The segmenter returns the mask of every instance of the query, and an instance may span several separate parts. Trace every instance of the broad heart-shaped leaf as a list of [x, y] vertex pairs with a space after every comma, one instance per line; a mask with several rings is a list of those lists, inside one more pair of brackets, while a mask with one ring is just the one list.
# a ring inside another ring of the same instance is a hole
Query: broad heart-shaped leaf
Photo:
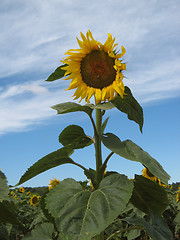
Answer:
[[64, 77], [64, 75], [66, 71], [67, 70], [64, 70], [61, 68], [67, 66], [67, 64], [65, 64], [60, 66], [48, 77], [49, 78], [45, 81], [54, 81], [59, 79], [63, 77]]
[[130, 224], [132, 224], [138, 226], [142, 226], [147, 232], [153, 240], [172, 240], [174, 239], [172, 234], [165, 221], [159, 216], [155, 214], [151, 213], [152, 220], [149, 222], [142, 218], [136, 216], [130, 217], [125, 218], [124, 220]]
[[126, 85], [125, 88], [125, 94], [127, 95], [124, 95], [123, 100], [118, 94], [115, 99], [110, 102], [119, 110], [127, 114], [128, 115], [128, 119], [135, 121], [139, 126], [140, 127], [140, 131], [142, 132], [143, 122], [143, 110], [142, 108], [137, 101], [133, 96], [130, 90]]
[[71, 144], [73, 148], [74, 149], [78, 149], [83, 148], [87, 146], [88, 146], [93, 143], [93, 142], [90, 137], [86, 136], [83, 129], [79, 126], [75, 125], [70, 125], [64, 129], [59, 136], [59, 142], [64, 146]]
[[62, 103], [52, 106], [52, 110], [53, 109], [57, 110], [57, 114], [61, 114], [73, 112], [80, 111], [82, 111], [86, 113], [90, 116], [93, 110], [87, 105], [82, 106], [82, 105], [72, 102], [65, 102], [67, 103]]
[[103, 179], [100, 184], [98, 189], [93, 192], [83, 190], [81, 185], [73, 179], [67, 179], [61, 182], [47, 194], [46, 201], [46, 206], [48, 210], [52, 215], [55, 219], [57, 227], [60, 233], [64, 234], [66, 240], [89, 240], [93, 237], [102, 232], [121, 212], [125, 207], [129, 200], [131, 196], [133, 188], [133, 183], [124, 175], [117, 174], [113, 174]]
[[0, 201], [8, 199], [9, 188], [7, 184], [7, 180], [6, 177], [2, 171], [0, 171]]
[[64, 164], [71, 163], [69, 164], [74, 164], [74, 161], [70, 158], [69, 157], [73, 152], [72, 148], [68, 146], [64, 147], [47, 155], [39, 160], [33, 165], [29, 168], [21, 178], [18, 184], [15, 185], [19, 185], [36, 176], [41, 173], [46, 171], [50, 169], [58, 166]]
[[157, 215], [161, 215], [165, 210], [169, 203], [167, 193], [163, 187], [156, 183], [142, 176], [135, 175], [133, 193], [131, 199], [131, 203], [141, 210], [142, 211], [149, 214], [152, 212], [156, 213]]
[[39, 225], [24, 237], [23, 240], [53, 240], [53, 236], [52, 236], [54, 231], [54, 227], [52, 223], [43, 223]]
[[161, 182], [165, 183], [167, 185], [170, 178], [170, 176], [168, 175], [160, 164], [146, 152], [141, 148], [130, 140], [122, 141], [115, 135], [111, 133], [107, 133], [102, 136], [102, 138], [103, 144], [109, 149], [113, 152], [129, 160], [139, 162], [149, 169], [150, 172], [161, 180]]

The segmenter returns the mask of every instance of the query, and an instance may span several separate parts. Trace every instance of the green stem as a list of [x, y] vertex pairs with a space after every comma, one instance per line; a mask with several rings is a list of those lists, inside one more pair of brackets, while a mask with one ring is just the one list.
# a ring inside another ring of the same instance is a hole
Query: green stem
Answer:
[[[102, 154], [101, 143], [102, 125], [102, 114], [101, 109], [95, 109], [96, 119], [96, 128], [94, 132], [95, 136], [95, 145], [96, 163], [96, 173], [97, 189], [103, 177], [102, 170]], [[104, 232], [102, 232], [102, 233], [96, 236], [96, 240], [104, 240]]]
[[96, 117], [96, 124], [95, 141], [95, 145], [96, 161], [96, 177], [97, 185], [98, 187], [102, 179], [102, 175], [103, 176], [101, 171], [102, 161], [101, 144], [101, 140], [102, 124], [102, 116], [101, 109], [95, 109]]

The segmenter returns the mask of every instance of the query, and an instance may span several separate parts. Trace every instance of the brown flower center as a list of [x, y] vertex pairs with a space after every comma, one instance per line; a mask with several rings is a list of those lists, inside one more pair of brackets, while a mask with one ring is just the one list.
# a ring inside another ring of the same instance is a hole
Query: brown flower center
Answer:
[[147, 168], [147, 175], [150, 177], [154, 177], [154, 176]]
[[38, 202], [38, 198], [37, 197], [33, 197], [32, 201], [34, 205], [35, 204]]
[[95, 88], [102, 89], [112, 84], [115, 79], [116, 75], [116, 70], [114, 69], [115, 61], [113, 58], [109, 57], [108, 53], [104, 52], [105, 51], [94, 50], [88, 54], [82, 59], [81, 66], [81, 74], [83, 82], [86, 83], [87, 86]]

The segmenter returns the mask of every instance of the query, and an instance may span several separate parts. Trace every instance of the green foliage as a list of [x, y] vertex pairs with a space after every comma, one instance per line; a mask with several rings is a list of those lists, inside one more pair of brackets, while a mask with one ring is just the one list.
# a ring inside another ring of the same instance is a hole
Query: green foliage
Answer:
[[141, 132], [142, 132], [143, 122], [143, 110], [142, 108], [137, 101], [133, 96], [130, 90], [126, 85], [125, 88], [125, 94], [127, 95], [124, 95], [123, 100], [118, 94], [117, 97], [113, 100], [111, 102], [116, 108], [122, 112], [126, 113], [128, 117], [128, 119], [135, 121], [139, 126]]
[[88, 146], [93, 143], [92, 139], [85, 134], [83, 129], [79, 126], [75, 125], [70, 125], [63, 130], [59, 136], [59, 142], [64, 146], [71, 144], [72, 148], [75, 149], [83, 148], [87, 146]]
[[23, 238], [23, 240], [53, 240], [53, 236], [54, 228], [53, 224], [49, 223], [44, 223], [38, 226]]
[[83, 190], [82, 186], [73, 179], [67, 179], [61, 182], [56, 188], [49, 192], [46, 198], [46, 204], [48, 209], [55, 219], [58, 230], [63, 233], [66, 239], [70, 239], [87, 240], [102, 232], [120, 213], [124, 208], [128, 202], [131, 196], [133, 186], [132, 182], [128, 180], [126, 176], [118, 174], [114, 174], [103, 179], [98, 189], [93, 192]]
[[146, 230], [153, 240], [173, 240], [173, 236], [166, 223], [160, 216], [153, 214], [151, 214], [152, 218], [149, 221], [143, 218], [138, 217], [134, 216], [134, 217], [125, 218], [126, 221], [130, 224], [136, 225], [137, 226], [141, 226]]
[[0, 171], [0, 202], [3, 200], [9, 199], [8, 198], [7, 196], [9, 192], [9, 188], [7, 184], [7, 181], [6, 177], [2, 171]]
[[109, 117], [105, 119], [102, 125], [102, 133], [104, 133], [106, 127], [109, 119]]
[[49, 154], [37, 161], [34, 165], [29, 168], [21, 178], [18, 184], [16, 185], [19, 185], [30, 179], [47, 170], [58, 166], [64, 164], [69, 163], [74, 164], [73, 160], [70, 158], [69, 157], [73, 152], [72, 148], [69, 146], [67, 146]]
[[93, 110], [87, 105], [83, 106], [79, 104], [72, 102], [65, 102], [67, 103], [63, 103], [52, 106], [52, 110], [53, 109], [57, 110], [57, 114], [63, 114], [67, 113], [74, 112], [82, 111], [88, 114], [88, 115], [92, 115], [91, 114]]
[[105, 146], [113, 152], [121, 156], [122, 157], [132, 161], [136, 161], [139, 162], [149, 169], [152, 174], [160, 179], [163, 183], [168, 184], [168, 180], [170, 179], [170, 176], [168, 175], [160, 164], [146, 152], [141, 148], [130, 140], [122, 141], [115, 135], [111, 133], [107, 133], [102, 136], [102, 141]]
[[63, 77], [64, 77], [64, 75], [66, 71], [61, 68], [67, 66], [67, 64], [65, 64], [60, 66], [48, 77], [49, 78], [45, 81], [54, 81], [59, 79]]
[[12, 202], [5, 200], [1, 202], [0, 203], [0, 222], [6, 223], [10, 223], [16, 225], [20, 224], [19, 223], [18, 219], [17, 218], [15, 213], [16, 209], [16, 207], [13, 202]]
[[131, 202], [138, 208], [142, 211], [149, 214], [152, 212], [156, 213], [157, 215], [161, 215], [165, 210], [169, 203], [167, 195], [167, 193], [163, 187], [156, 183], [142, 176], [135, 175], [134, 186], [133, 194], [131, 198]]

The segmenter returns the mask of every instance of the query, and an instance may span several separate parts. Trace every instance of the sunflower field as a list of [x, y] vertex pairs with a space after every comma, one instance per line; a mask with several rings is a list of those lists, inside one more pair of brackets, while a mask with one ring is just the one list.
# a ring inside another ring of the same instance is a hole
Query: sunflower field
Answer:
[[[74, 100], [80, 99], [79, 103], [73, 102], [60, 103], [52, 107], [58, 115], [82, 112], [86, 115], [87, 119], [92, 126], [93, 132], [91, 136], [87, 136], [84, 129], [80, 126], [72, 124], [64, 128], [59, 136], [59, 141], [62, 147], [38, 160], [23, 175], [15, 186], [10, 188], [4, 173], [0, 170], [0, 240], [6, 240], [12, 239], [37, 240], [131, 240], [135, 239], [140, 240], [167, 240], [180, 239], [180, 188], [168, 184], [170, 177], [158, 161], [151, 156], [139, 146], [130, 140], [121, 141], [114, 133], [106, 132], [106, 128], [109, 118], [105, 114], [113, 109], [126, 115], [129, 120], [134, 121], [142, 132], [144, 117], [142, 108], [133, 95], [129, 87], [123, 85], [124, 73], [126, 66], [122, 58], [127, 50], [121, 45], [121, 53], [117, 48], [117, 44], [110, 34], [104, 44], [94, 39], [90, 30], [85, 35], [81, 33], [82, 40], [77, 39], [80, 48], [67, 50], [61, 65], [45, 80], [51, 83], [62, 78], [67, 81], [72, 80], [67, 90], [75, 89]], [[28, 180], [50, 169], [65, 164], [74, 165], [82, 170], [88, 180], [82, 182], [69, 178], [63, 180], [55, 179], [50, 180], [49, 187], [41, 194], [36, 193], [17, 186], [21, 186]], [[108, 165], [113, 153], [128, 160], [142, 164], [142, 175], [136, 175], [131, 180], [124, 174], [109, 170]], [[85, 167], [73, 159], [73, 153], [90, 145], [94, 146], [94, 153], [95, 169]], [[109, 153], [103, 160], [102, 145], [108, 149]], [[84, 105], [79, 104], [83, 99]]]

